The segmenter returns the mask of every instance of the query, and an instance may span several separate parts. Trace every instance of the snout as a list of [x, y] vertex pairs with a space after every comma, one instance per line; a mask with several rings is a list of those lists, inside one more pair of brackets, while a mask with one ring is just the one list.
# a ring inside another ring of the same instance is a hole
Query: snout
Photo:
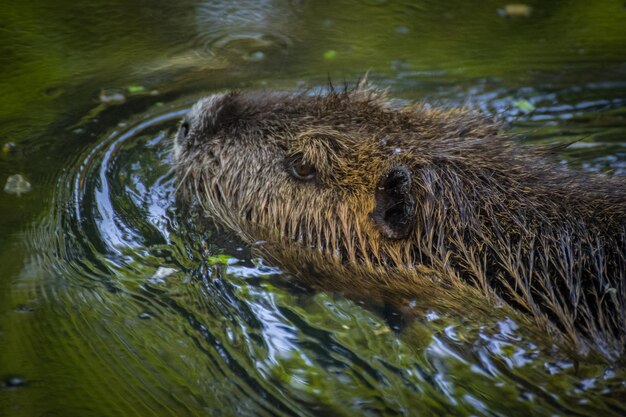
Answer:
[[189, 135], [191, 129], [191, 125], [189, 120], [186, 115], [185, 118], [182, 119], [180, 123], [179, 128], [175, 137], [175, 142], [177, 145], [181, 145], [185, 143], [186, 142]]
[[198, 144], [200, 138], [205, 137], [216, 131], [222, 125], [225, 120], [230, 118], [234, 113], [229, 105], [232, 97], [236, 94], [235, 93], [225, 93], [215, 94], [204, 98], [195, 103], [181, 122], [175, 138], [175, 141], [178, 146]]

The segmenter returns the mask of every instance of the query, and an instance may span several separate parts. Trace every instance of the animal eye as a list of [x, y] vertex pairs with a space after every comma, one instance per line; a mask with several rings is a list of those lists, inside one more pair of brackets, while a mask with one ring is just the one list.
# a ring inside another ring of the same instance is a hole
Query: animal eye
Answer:
[[291, 164], [290, 170], [292, 175], [297, 179], [307, 181], [312, 180], [315, 176], [316, 171], [313, 166], [305, 162], [301, 159], [295, 159]]

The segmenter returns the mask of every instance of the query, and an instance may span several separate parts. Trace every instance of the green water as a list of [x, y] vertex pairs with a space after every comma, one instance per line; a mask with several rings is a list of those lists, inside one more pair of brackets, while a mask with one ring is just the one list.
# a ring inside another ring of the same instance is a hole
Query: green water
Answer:
[[250, 1], [63, 1], [4, 2], [0, 8], [0, 186], [17, 173], [31, 183], [31, 190], [19, 196], [0, 190], [0, 416], [209, 416], [366, 415], [626, 415], [626, 372], [622, 364], [575, 356], [496, 307], [470, 311], [423, 309], [423, 316], [400, 332], [393, 318], [336, 294], [309, 292], [275, 266], [266, 264], [232, 236], [199, 219], [178, 215], [174, 194], [170, 152], [177, 121], [198, 97], [228, 88], [279, 90], [325, 89], [329, 78], [335, 83], [353, 82], [368, 71], [372, 82], [400, 100], [421, 100], [441, 106], [465, 105], [499, 117], [532, 143], [576, 142], [557, 157], [578, 169], [626, 175], [626, 11], [622, 1], [534, 1], [530, 17], [503, 17], [504, 1]]

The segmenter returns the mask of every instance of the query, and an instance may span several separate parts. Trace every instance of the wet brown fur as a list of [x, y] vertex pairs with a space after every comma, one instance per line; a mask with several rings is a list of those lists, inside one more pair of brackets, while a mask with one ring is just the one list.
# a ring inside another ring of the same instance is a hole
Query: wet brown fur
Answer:
[[[553, 161], [548, 150], [524, 147], [502, 134], [497, 124], [470, 111], [429, 109], [419, 104], [393, 109], [384, 93], [359, 86], [353, 90], [333, 91], [323, 95], [232, 92], [209, 97], [196, 104], [187, 117], [188, 135], [176, 138], [175, 163], [183, 198], [195, 197], [206, 213], [250, 242], [264, 241], [264, 254], [314, 284], [319, 276], [331, 276], [325, 288], [384, 297], [436, 296], [465, 287], [480, 291], [494, 302], [502, 300], [548, 326], [552, 326], [583, 351], [588, 346], [611, 357], [622, 355], [626, 341], [626, 185], [622, 178], [608, 178], [567, 169]], [[415, 200], [414, 222], [405, 238], [386, 238], [370, 214], [376, 209], [375, 191], [382, 177], [398, 166], [411, 172], [411, 194]], [[299, 181], [289, 173], [289, 162], [297, 156], [317, 169], [314, 181]]]

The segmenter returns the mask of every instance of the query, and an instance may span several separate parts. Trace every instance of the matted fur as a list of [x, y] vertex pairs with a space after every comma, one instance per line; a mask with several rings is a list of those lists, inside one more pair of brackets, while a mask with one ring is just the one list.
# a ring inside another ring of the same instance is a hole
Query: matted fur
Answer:
[[[331, 91], [325, 95], [233, 92], [214, 95], [197, 103], [186, 117], [188, 133], [176, 138], [175, 161], [181, 198], [195, 198], [209, 216], [250, 242], [263, 241], [265, 255], [314, 284], [319, 275], [332, 275], [331, 289], [389, 297], [454, 291], [454, 287], [471, 286], [493, 300], [502, 300], [545, 324], [552, 324], [579, 348], [589, 346], [611, 357], [622, 355], [626, 341], [626, 186], [623, 178], [610, 178], [569, 170], [551, 160], [548, 150], [524, 147], [502, 134], [497, 123], [465, 110], [436, 110], [416, 104], [399, 109], [390, 106], [384, 93], [359, 86], [353, 90]], [[370, 216], [375, 207], [375, 188], [386, 172], [399, 166], [411, 172], [411, 194], [415, 202], [414, 225], [406, 239], [385, 238]], [[314, 181], [301, 181], [289, 174], [289, 161], [297, 156], [317, 169]]]

